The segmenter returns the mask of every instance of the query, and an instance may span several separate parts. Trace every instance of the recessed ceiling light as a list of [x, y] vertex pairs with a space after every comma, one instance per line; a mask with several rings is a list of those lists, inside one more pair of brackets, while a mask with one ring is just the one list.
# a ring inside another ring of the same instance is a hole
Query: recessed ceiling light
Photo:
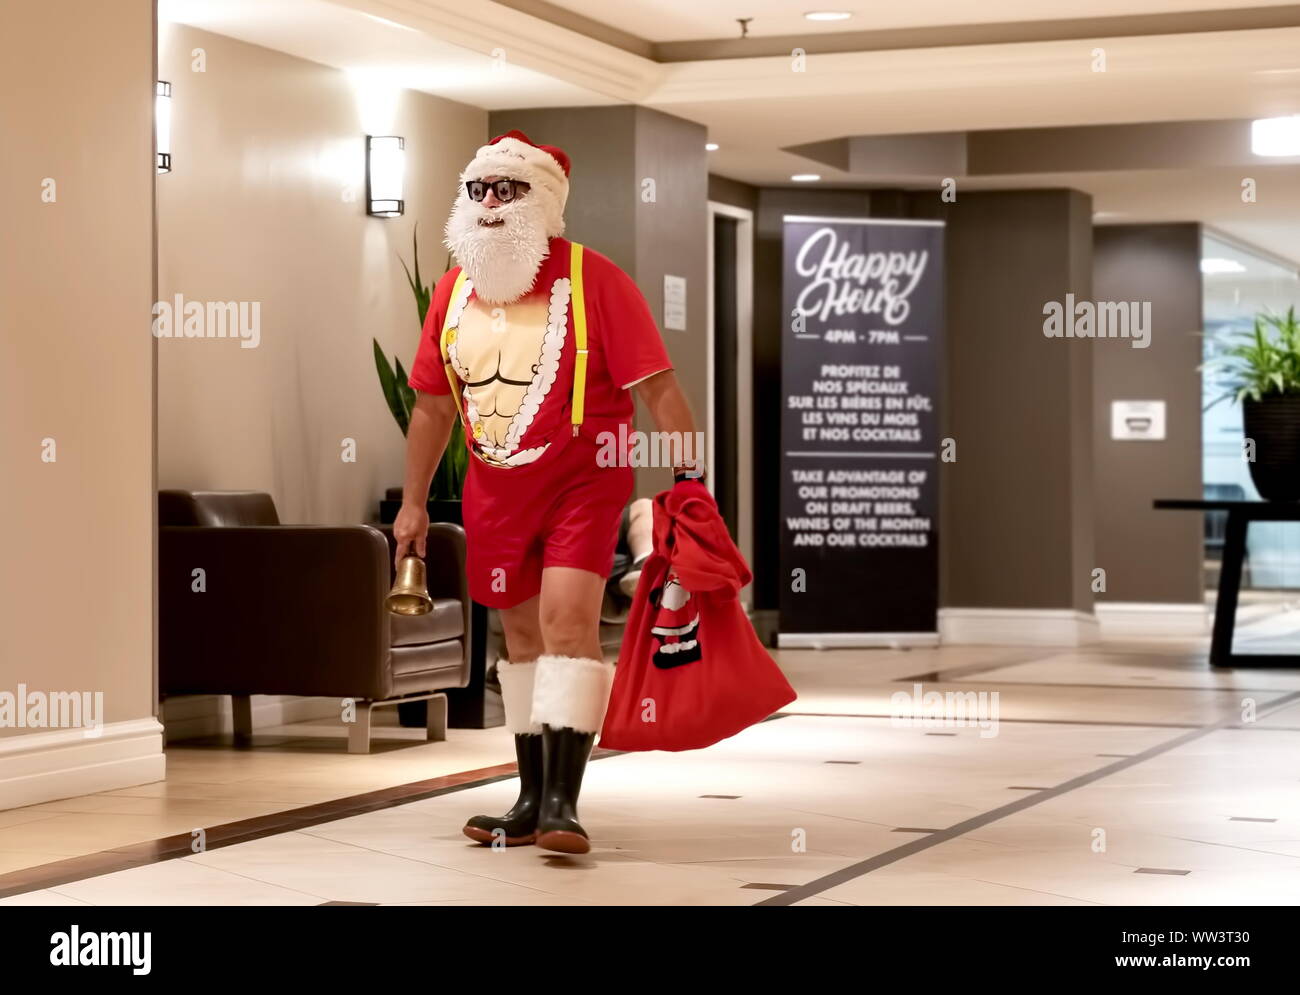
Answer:
[[715, 151], [719, 149], [719, 144], [712, 142], [708, 142], [705, 146], [706, 151], [710, 152]]
[[813, 182], [821, 180], [820, 174], [804, 173], [799, 174], [793, 174], [790, 179], [795, 182]]
[[1255, 155], [1279, 157], [1288, 156], [1300, 156], [1300, 114], [1291, 116], [1257, 119], [1252, 124], [1252, 151]]
[[1207, 257], [1200, 260], [1200, 269], [1203, 274], [1221, 274], [1246, 272], [1245, 266], [1235, 260], [1223, 258]]
[[852, 17], [852, 13], [844, 11], [813, 11], [804, 14], [806, 20], [815, 21], [839, 21], [846, 20]]

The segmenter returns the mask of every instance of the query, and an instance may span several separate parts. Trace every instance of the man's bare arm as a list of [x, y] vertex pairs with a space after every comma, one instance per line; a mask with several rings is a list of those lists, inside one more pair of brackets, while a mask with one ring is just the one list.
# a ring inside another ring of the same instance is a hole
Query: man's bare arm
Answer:
[[402, 507], [393, 526], [397, 547], [396, 556], [398, 563], [411, 546], [422, 558], [425, 554], [428, 527], [427, 500], [432, 477], [442, 457], [458, 412], [451, 394], [431, 394], [420, 392], [411, 413], [407, 436], [406, 462]]
[[[694, 441], [695, 425], [690, 406], [673, 370], [667, 370], [655, 374], [636, 384], [634, 388], [649, 411], [657, 429], [665, 433], [676, 433], [679, 439]], [[690, 452], [692, 469], [703, 470], [703, 453]]]

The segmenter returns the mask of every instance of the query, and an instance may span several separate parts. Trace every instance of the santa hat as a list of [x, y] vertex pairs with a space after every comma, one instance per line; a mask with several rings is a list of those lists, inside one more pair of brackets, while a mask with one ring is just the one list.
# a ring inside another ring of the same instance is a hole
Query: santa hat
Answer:
[[533, 143], [522, 131], [512, 130], [481, 146], [460, 177], [462, 190], [466, 182], [496, 176], [527, 182], [531, 188], [530, 195], [539, 194], [546, 200], [547, 235], [554, 238], [564, 232], [563, 216], [569, 189], [570, 159], [560, 148]]

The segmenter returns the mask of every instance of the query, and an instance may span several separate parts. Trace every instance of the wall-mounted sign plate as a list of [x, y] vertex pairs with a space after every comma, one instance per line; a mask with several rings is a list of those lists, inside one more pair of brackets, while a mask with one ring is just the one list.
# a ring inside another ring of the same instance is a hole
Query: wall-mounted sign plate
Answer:
[[669, 330], [685, 331], [687, 327], [686, 316], [686, 278], [673, 275], [664, 275], [664, 303], [663, 312], [664, 329]]
[[1166, 437], [1166, 401], [1113, 401], [1111, 405], [1111, 439], [1118, 441], [1163, 441]]

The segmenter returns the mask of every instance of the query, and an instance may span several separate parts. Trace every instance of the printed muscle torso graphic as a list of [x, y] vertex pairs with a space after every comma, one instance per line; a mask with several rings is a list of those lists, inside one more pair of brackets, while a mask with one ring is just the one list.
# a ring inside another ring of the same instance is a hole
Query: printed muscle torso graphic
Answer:
[[462, 392], [474, 450], [484, 461], [497, 466], [520, 466], [537, 460], [550, 444], [529, 432], [556, 382], [567, 331], [570, 282], [564, 278], [553, 281], [549, 292], [534, 292], [509, 305], [490, 305], [473, 298], [466, 303], [448, 333], [448, 357], [463, 386]]

